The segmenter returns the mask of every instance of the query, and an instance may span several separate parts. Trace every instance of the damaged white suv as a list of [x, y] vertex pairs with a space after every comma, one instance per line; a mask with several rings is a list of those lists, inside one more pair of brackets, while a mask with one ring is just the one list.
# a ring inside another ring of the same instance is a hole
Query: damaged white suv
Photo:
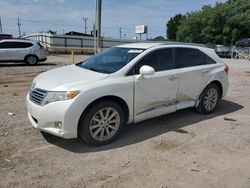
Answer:
[[76, 64], [52, 70], [41, 74], [34, 79], [32, 86], [27, 96], [28, 117], [33, 126], [45, 132], [64, 138], [75, 138], [79, 136], [88, 143], [94, 145], [101, 145], [106, 144], [114, 140], [121, 132], [125, 124], [136, 123], [151, 118], [174, 112], [178, 110], [191, 107], [195, 107], [200, 112], [206, 114], [212, 113], [216, 108], [220, 99], [227, 93], [228, 87], [228, 68], [216, 54], [214, 50], [197, 45], [193, 45], [174, 43], [135, 43], [118, 46], [93, 56], [87, 60]]

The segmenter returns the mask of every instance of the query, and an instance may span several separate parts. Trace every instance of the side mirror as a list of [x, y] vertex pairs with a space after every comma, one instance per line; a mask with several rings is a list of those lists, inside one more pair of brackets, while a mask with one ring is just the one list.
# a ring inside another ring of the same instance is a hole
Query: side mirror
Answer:
[[150, 66], [145, 65], [140, 68], [139, 72], [142, 76], [149, 75], [153, 75], [155, 72], [154, 68], [150, 67]]

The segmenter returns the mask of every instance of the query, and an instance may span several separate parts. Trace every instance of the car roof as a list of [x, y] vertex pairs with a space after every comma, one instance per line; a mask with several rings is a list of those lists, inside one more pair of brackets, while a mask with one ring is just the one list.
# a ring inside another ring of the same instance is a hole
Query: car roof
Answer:
[[172, 46], [187, 47], [187, 46], [192, 47], [192, 46], [195, 47], [201, 47], [206, 48], [206, 46], [202, 44], [190, 43], [173, 42], [169, 41], [170, 42], [164, 42], [160, 43], [154, 42], [137, 43], [133, 43], [123, 44], [115, 47], [126, 48], [130, 48], [143, 49], [147, 49], [158, 46], [167, 46], [171, 45]]
[[116, 47], [124, 48], [128, 48], [143, 49], [148, 49], [155, 46], [163, 44], [164, 43], [130, 43], [126, 44], [123, 44]]
[[4, 39], [0, 41], [1, 42], [23, 42], [36, 43], [36, 42], [30, 40], [16, 39]]

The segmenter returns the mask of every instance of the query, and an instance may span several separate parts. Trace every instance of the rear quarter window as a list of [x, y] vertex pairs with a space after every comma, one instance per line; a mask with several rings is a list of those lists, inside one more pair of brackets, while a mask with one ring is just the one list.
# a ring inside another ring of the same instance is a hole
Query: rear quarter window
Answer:
[[37, 43], [37, 44], [40, 48], [44, 48], [44, 47], [41, 43]]

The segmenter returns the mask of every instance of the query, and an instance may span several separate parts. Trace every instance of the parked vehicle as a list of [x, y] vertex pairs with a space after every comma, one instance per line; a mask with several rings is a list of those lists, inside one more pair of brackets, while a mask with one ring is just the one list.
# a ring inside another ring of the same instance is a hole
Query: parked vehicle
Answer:
[[244, 38], [238, 41], [236, 41], [235, 45], [238, 47], [250, 47], [250, 38]]
[[9, 40], [4, 40], [0, 41], [0, 62], [24, 62], [28, 65], [35, 65], [39, 62], [42, 62], [47, 60], [47, 58], [45, 50], [43, 46], [39, 43], [27, 40], [16, 40], [13, 39]]
[[224, 58], [231, 58], [236, 56], [237, 55], [236, 52], [234, 52], [232, 48], [224, 46], [225, 45], [216, 45], [215, 50], [216, 53], [219, 57]]
[[90, 58], [85, 61], [72, 65], [60, 68], [43, 73], [34, 79], [30, 90], [27, 96], [27, 106], [29, 119], [33, 126], [45, 132], [64, 138], [75, 138], [79, 136], [88, 143], [94, 145], [101, 145], [106, 144], [114, 140], [122, 131], [125, 124], [136, 123], [148, 119], [166, 114], [171, 113], [184, 108], [195, 107], [200, 113], [209, 114], [215, 111], [220, 99], [226, 95], [228, 88], [228, 68], [212, 49], [199, 46], [175, 44], [147, 43], [136, 43], [123, 45], [111, 48]]
[[14, 37], [10, 34], [0, 34], [0, 41], [4, 39], [12, 39]]

